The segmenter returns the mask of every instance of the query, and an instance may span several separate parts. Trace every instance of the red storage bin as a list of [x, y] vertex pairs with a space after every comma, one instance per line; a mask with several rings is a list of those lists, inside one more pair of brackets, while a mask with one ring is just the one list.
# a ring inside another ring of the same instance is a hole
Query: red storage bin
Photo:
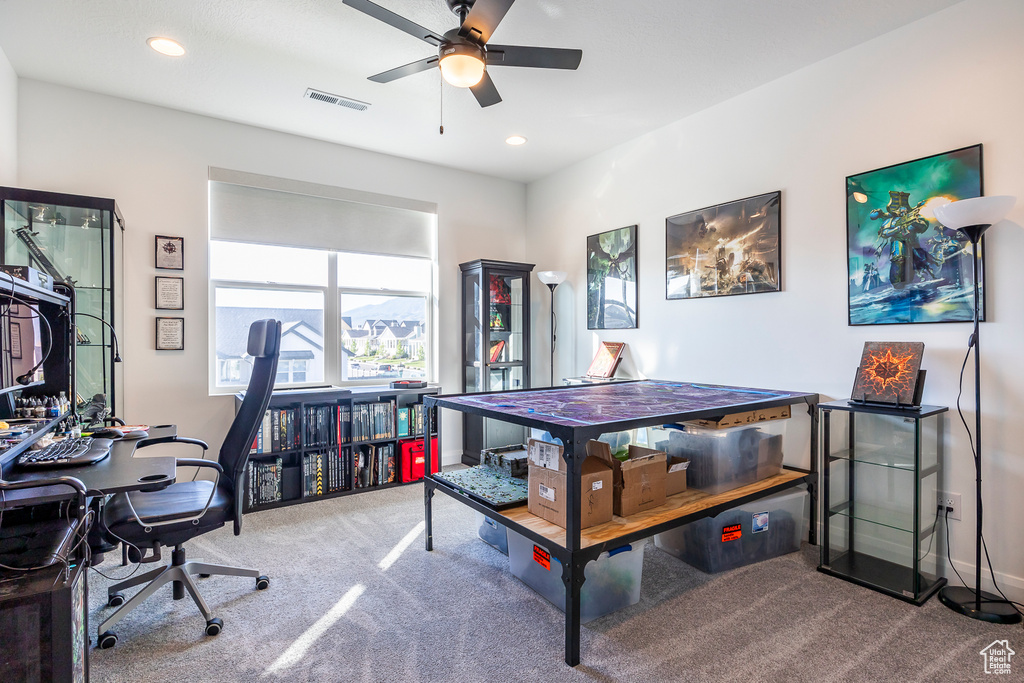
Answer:
[[[401, 458], [401, 482], [410, 482], [423, 479], [425, 470], [425, 444], [423, 439], [400, 440]], [[437, 438], [433, 437], [431, 441], [433, 460], [432, 472], [439, 472], [439, 456]]]

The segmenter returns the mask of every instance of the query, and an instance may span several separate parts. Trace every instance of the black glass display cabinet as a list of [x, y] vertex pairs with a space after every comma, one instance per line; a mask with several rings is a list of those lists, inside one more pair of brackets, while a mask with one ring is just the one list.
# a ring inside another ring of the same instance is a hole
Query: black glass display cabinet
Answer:
[[920, 606], [947, 582], [940, 574], [940, 518], [938, 500], [943, 458], [943, 420], [947, 407], [923, 406], [915, 411], [839, 401], [819, 404], [823, 462], [821, 496], [825, 513], [819, 570]]
[[[487, 260], [476, 260], [461, 264], [463, 317], [462, 330], [463, 391], [467, 393], [516, 390], [530, 388], [530, 275], [534, 268], [533, 264]], [[524, 442], [527, 433], [524, 427], [466, 414], [463, 419], [463, 462], [472, 465], [478, 464], [482, 449]]]
[[119, 329], [123, 311], [120, 280], [123, 243], [124, 221], [114, 200], [92, 197], [5, 187], [0, 187], [0, 215], [3, 225], [0, 262], [9, 265], [29, 266], [43, 273], [53, 282], [72, 287], [76, 315], [75, 388], [79, 401], [89, 402], [95, 394], [104, 394], [113, 413], [117, 415], [121, 378], [116, 374], [114, 360], [116, 353], [110, 329]]

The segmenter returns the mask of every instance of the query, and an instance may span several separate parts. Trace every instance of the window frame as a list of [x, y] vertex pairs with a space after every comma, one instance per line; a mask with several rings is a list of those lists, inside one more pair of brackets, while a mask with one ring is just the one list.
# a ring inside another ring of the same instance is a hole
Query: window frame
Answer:
[[[321, 293], [323, 297], [324, 331], [324, 377], [322, 381], [292, 382], [275, 384], [275, 388], [305, 388], [329, 385], [343, 387], [350, 387], [379, 385], [387, 378], [372, 378], [356, 380], [343, 380], [341, 376], [343, 347], [341, 331], [341, 299], [342, 295], [402, 296], [423, 298], [425, 314], [424, 357], [426, 380], [435, 383], [437, 374], [437, 333], [435, 326], [437, 307], [436, 291], [438, 266], [436, 256], [430, 258], [390, 254], [366, 254], [377, 256], [428, 261], [430, 268], [430, 291], [418, 291], [376, 288], [339, 287], [338, 282], [338, 253], [344, 250], [317, 250], [327, 252], [327, 286], [283, 284], [269, 280], [264, 282], [209, 278], [209, 358], [208, 387], [210, 395], [232, 395], [246, 388], [245, 384], [229, 385], [218, 385], [218, 374], [216, 312], [216, 293], [219, 288]], [[239, 241], [210, 238], [210, 242], [235, 242]], [[249, 242], [272, 247], [288, 247], [284, 245]], [[211, 256], [212, 250], [208, 250], [208, 260]], [[349, 254], [359, 252], [343, 252]]]

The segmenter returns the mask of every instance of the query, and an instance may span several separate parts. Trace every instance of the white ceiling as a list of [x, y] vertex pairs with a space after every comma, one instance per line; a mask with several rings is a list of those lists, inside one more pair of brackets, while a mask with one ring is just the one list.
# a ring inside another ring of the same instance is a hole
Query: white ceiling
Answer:
[[[960, 0], [517, 0], [495, 32], [491, 42], [583, 49], [579, 71], [492, 67], [491, 74], [504, 102], [481, 110], [470, 92], [445, 86], [443, 96], [444, 136], [438, 135], [440, 78], [436, 69], [382, 85], [366, 80], [371, 75], [433, 54], [431, 46], [333, 0], [0, 0], [0, 44], [19, 77], [30, 78], [519, 181], [530, 181], [949, 6]], [[442, 0], [374, 0], [381, 5], [439, 33], [455, 27], [458, 21]], [[307, 86], [369, 102], [369, 110], [358, 112], [302, 98]], [[188, 53], [178, 60], [157, 55], [145, 43], [150, 36], [169, 36], [183, 43]], [[513, 132], [528, 137], [528, 144], [514, 149], [503, 142]]]

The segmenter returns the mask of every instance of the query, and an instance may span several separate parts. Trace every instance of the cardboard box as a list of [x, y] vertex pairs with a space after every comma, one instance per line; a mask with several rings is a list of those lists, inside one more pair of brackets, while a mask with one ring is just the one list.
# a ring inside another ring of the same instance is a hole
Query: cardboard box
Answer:
[[787, 419], [791, 417], [791, 407], [787, 405], [781, 407], [742, 412], [698, 420], [688, 421], [683, 424], [694, 425], [714, 429], [722, 429], [736, 426], [781, 419]]
[[689, 459], [676, 456], [667, 456], [666, 496], [671, 496], [686, 491], [687, 471], [690, 462]]
[[[528, 444], [529, 462], [528, 487], [528, 512], [562, 527], [566, 528], [566, 513], [567, 479], [565, 462], [562, 458], [563, 447], [531, 439]], [[586, 457], [581, 464], [581, 530], [610, 521], [613, 515], [613, 474], [611, 468], [599, 458]]]
[[607, 443], [592, 440], [587, 443], [587, 454], [596, 457], [612, 467], [613, 477], [614, 503], [613, 508], [614, 514], [624, 517], [655, 508], [665, 504], [666, 494], [667, 458], [666, 453], [630, 444], [628, 448], [628, 457], [626, 461], [620, 461], [612, 455], [610, 447]]
[[53, 289], [53, 282], [49, 275], [34, 268], [28, 266], [8, 265], [0, 265], [0, 270], [15, 278], [25, 281], [38, 287], [52, 291]]

